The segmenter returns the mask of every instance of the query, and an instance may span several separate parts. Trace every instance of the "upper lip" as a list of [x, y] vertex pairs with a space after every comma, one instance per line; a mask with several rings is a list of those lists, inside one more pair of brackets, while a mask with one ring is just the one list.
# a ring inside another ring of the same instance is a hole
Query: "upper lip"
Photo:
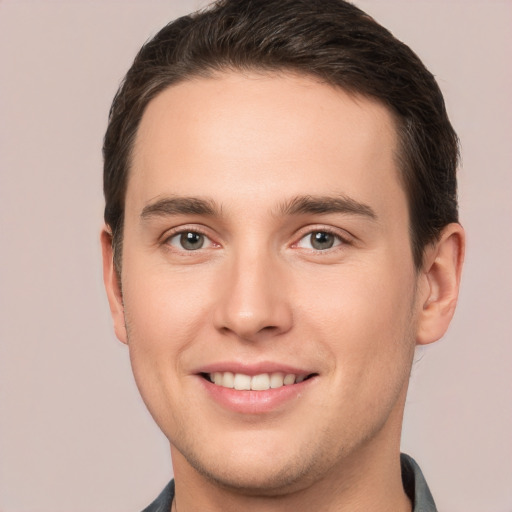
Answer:
[[226, 361], [207, 364], [198, 368], [194, 373], [199, 374], [208, 374], [218, 372], [229, 372], [243, 374], [251, 376], [268, 373], [274, 373], [293, 374], [299, 376], [306, 376], [316, 372], [315, 371], [302, 367], [302, 368], [281, 363], [268, 361], [255, 363], [249, 363]]

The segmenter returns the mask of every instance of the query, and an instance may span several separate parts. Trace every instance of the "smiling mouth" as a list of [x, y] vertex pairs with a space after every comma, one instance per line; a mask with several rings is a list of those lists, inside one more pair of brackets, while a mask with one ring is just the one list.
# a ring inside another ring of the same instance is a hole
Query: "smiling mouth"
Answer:
[[244, 390], [265, 391], [271, 389], [277, 389], [285, 386], [289, 386], [300, 383], [317, 375], [318, 374], [300, 375], [291, 373], [287, 374], [279, 372], [268, 373], [264, 373], [252, 376], [240, 373], [224, 372], [215, 372], [213, 373], [201, 373], [200, 376], [217, 386], [243, 391]]

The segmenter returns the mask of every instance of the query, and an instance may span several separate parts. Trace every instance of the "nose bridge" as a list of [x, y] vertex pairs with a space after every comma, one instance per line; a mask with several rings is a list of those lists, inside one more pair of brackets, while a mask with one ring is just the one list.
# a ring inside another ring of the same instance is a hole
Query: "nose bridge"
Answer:
[[276, 254], [267, 247], [253, 243], [234, 250], [227, 264], [226, 271], [223, 275], [222, 292], [218, 298], [216, 317], [216, 323], [218, 328], [226, 332], [234, 333], [241, 338], [251, 340], [270, 333], [277, 334], [287, 331], [291, 327], [292, 315], [286, 292], [286, 280], [281, 262]]

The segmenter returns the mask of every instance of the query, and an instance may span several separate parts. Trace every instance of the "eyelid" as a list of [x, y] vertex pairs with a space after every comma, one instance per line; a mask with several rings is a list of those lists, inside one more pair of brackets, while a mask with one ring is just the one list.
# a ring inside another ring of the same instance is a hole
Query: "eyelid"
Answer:
[[[189, 225], [183, 225], [177, 226], [168, 230], [164, 232], [160, 238], [160, 243], [165, 246], [181, 252], [197, 252], [212, 247], [218, 247], [221, 245], [215, 241], [212, 237], [208, 230], [200, 225], [194, 224]], [[188, 251], [185, 249], [180, 249], [170, 244], [169, 240], [184, 233], [195, 233], [200, 234], [206, 238], [209, 242], [209, 247], [203, 247], [194, 251]]]
[[323, 232], [328, 233], [336, 237], [341, 243], [336, 245], [331, 248], [323, 250], [320, 250], [312, 248], [311, 251], [318, 252], [327, 252], [335, 249], [342, 245], [350, 245], [354, 242], [355, 237], [346, 231], [339, 228], [323, 225], [313, 226], [308, 226], [299, 230], [292, 245], [292, 247], [298, 247], [300, 241], [316, 232]]
[[[220, 247], [221, 245], [212, 237], [209, 229], [197, 224], [187, 224], [174, 227], [164, 232], [160, 238], [159, 243], [169, 248], [173, 248], [181, 252], [197, 252], [212, 247]], [[335, 249], [340, 245], [349, 245], [353, 244], [355, 237], [345, 230], [325, 225], [310, 225], [299, 230], [294, 237], [294, 241], [290, 247], [297, 247], [300, 241], [306, 237], [316, 232], [323, 232], [328, 233], [336, 237], [341, 243], [331, 248], [323, 250], [311, 249], [311, 251], [318, 252], [327, 252]], [[193, 251], [181, 250], [171, 245], [168, 241], [172, 238], [187, 232], [197, 233], [202, 235], [209, 241], [209, 246]]]

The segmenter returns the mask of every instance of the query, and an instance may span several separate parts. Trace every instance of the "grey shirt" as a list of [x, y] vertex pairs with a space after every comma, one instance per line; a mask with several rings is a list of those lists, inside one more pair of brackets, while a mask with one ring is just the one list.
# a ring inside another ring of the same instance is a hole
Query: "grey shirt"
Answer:
[[[437, 512], [437, 509], [425, 479], [417, 463], [409, 456], [405, 454], [401, 454], [401, 461], [402, 479], [405, 491], [414, 505], [413, 512]], [[174, 480], [171, 481], [153, 503], [147, 507], [141, 512], [170, 512], [172, 503], [174, 496]]]

